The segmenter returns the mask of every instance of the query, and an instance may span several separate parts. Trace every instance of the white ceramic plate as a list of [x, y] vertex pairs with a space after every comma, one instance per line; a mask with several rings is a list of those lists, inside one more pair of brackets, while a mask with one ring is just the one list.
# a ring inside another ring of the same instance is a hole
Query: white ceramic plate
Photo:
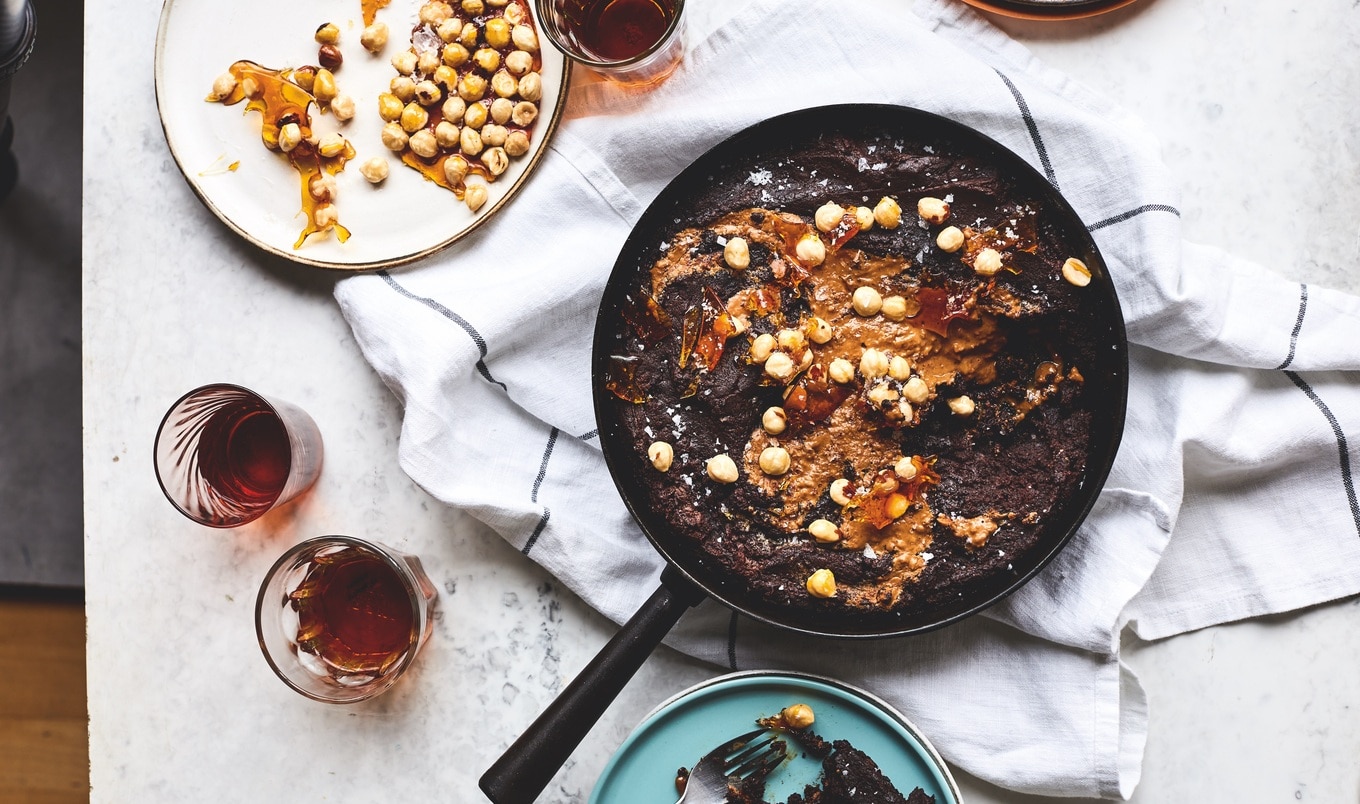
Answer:
[[[390, 27], [390, 40], [381, 55], [370, 55], [358, 42], [363, 23], [361, 0], [239, 0], [229, 3], [206, 0], [165, 0], [159, 25], [155, 67], [157, 101], [166, 139], [174, 158], [194, 192], [225, 224], [262, 249], [304, 264], [343, 270], [369, 270], [403, 264], [437, 252], [470, 232], [510, 201], [538, 162], [558, 122], [570, 71], [562, 54], [541, 40], [543, 95], [528, 154], [512, 159], [509, 170], [488, 186], [490, 198], [476, 215], [451, 193], [407, 167], [381, 144], [377, 100], [395, 74], [389, 57], [407, 46], [422, 0], [394, 0], [376, 16]], [[267, 150], [260, 140], [260, 115], [244, 113], [245, 103], [230, 106], [204, 101], [215, 77], [243, 58], [277, 70], [318, 63], [314, 30], [328, 21], [341, 28], [340, 47], [345, 60], [336, 77], [340, 91], [355, 97], [357, 111], [352, 121], [342, 124], [312, 107], [313, 130], [320, 135], [339, 130], [354, 144], [358, 156], [336, 177], [339, 220], [352, 234], [342, 245], [332, 233], [311, 236], [301, 248], [293, 247], [306, 222], [301, 209], [299, 177], [281, 154]], [[359, 174], [358, 165], [371, 156], [387, 156], [391, 175], [382, 185], [372, 186]], [[225, 169], [239, 160], [236, 171]]]

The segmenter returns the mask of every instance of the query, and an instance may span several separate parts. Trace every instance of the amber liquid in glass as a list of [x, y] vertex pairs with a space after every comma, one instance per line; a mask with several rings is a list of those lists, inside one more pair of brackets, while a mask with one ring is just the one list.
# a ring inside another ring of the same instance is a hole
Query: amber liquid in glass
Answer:
[[300, 585], [290, 595], [298, 617], [297, 646], [322, 661], [331, 676], [380, 675], [399, 660], [414, 643], [413, 632], [414, 615], [407, 586], [396, 570], [380, 557], [362, 549], [349, 547], [315, 558]]
[[599, 0], [587, 4], [580, 14], [574, 14], [567, 18], [568, 28], [577, 41], [599, 56], [611, 60], [627, 60], [642, 54], [662, 39], [677, 12], [672, 0]]
[[275, 412], [250, 400], [230, 402], [213, 413], [203, 427], [197, 455], [200, 475], [218, 494], [247, 509], [259, 507], [268, 508], [279, 496], [287, 482], [291, 459], [290, 440], [283, 423]]

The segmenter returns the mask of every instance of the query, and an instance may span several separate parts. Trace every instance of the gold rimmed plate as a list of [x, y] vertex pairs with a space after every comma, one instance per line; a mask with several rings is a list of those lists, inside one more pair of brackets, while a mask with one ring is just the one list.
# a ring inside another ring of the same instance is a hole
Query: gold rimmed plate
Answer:
[[[379, 55], [369, 54], [358, 41], [364, 25], [361, 0], [294, 0], [288, 3], [248, 0], [227, 4], [205, 0], [165, 0], [158, 29], [155, 63], [156, 99], [168, 147], [191, 189], [224, 224], [261, 249], [302, 264], [338, 270], [364, 271], [401, 265], [431, 255], [466, 236], [510, 203], [538, 164], [560, 119], [571, 68], [561, 53], [541, 42], [543, 91], [528, 153], [511, 159], [509, 169], [488, 187], [489, 201], [475, 214], [451, 192], [406, 166], [382, 144], [377, 99], [395, 75], [390, 56], [409, 46], [410, 31], [416, 25], [421, 0], [395, 0], [376, 14], [390, 28], [389, 42]], [[354, 146], [358, 155], [336, 177], [339, 220], [352, 234], [344, 244], [331, 232], [311, 235], [299, 248], [294, 245], [306, 225], [299, 176], [281, 154], [266, 149], [260, 139], [260, 114], [244, 112], [245, 104], [231, 106], [205, 101], [215, 78], [241, 59], [278, 69], [317, 64], [316, 28], [328, 22], [338, 25], [344, 63], [335, 74], [340, 91], [355, 98], [357, 112], [346, 124], [311, 107], [314, 132], [340, 131]], [[370, 185], [359, 172], [359, 164], [374, 155], [387, 158], [391, 175], [380, 185]]]

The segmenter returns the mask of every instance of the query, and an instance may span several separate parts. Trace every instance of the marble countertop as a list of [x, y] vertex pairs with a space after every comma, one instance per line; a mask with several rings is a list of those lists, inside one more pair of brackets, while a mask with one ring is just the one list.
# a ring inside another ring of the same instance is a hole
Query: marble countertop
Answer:
[[[401, 406], [364, 361], [330, 294], [337, 276], [266, 256], [225, 229], [193, 197], [165, 147], [153, 96], [152, 69], [158, 8], [153, 4], [115, 0], [86, 6], [83, 246], [83, 320], [85, 543], [92, 801], [100, 802], [261, 801], [480, 801], [479, 775], [611, 636], [616, 628], [484, 526], [429, 499], [396, 465]], [[1250, 256], [1291, 279], [1360, 292], [1353, 261], [1360, 242], [1360, 105], [1360, 19], [1351, 0], [1243, 4], [1212, 0], [1144, 0], [1099, 18], [1067, 23], [997, 22], [1051, 65], [1135, 110], [1160, 137], [1167, 162], [1184, 178], [1181, 208], [1188, 237]], [[1124, 651], [1151, 698], [1150, 733], [1136, 801], [1354, 801], [1360, 792], [1360, 639], [1360, 601], [1351, 599], [1288, 615], [1217, 627], [1151, 644], [1129, 638]], [[384, 697], [350, 708], [307, 701], [278, 683], [258, 652], [251, 619], [261, 575], [289, 545], [325, 532], [375, 537], [421, 556], [441, 594], [433, 636], [410, 676]], [[235, 381], [295, 402], [312, 413], [326, 439], [326, 466], [314, 491], [256, 524], [225, 533], [193, 525], [174, 512], [156, 487], [151, 442], [164, 409], [186, 389], [212, 381]], [[611, 753], [655, 703], [722, 671], [663, 648], [653, 655], [558, 775], [542, 801], [583, 802]], [[957, 774], [971, 804], [1039, 801]], [[731, 4], [691, 0], [697, 25], [718, 25]]]

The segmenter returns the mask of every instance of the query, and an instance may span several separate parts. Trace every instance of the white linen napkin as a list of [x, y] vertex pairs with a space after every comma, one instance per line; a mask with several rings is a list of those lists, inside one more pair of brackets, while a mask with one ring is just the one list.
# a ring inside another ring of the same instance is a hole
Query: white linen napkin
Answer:
[[839, 677], [885, 697], [919, 725], [950, 762], [1003, 787], [1048, 795], [1128, 797], [1138, 780], [1146, 730], [1146, 697], [1119, 659], [1119, 633], [1129, 623], [1146, 639], [1360, 593], [1360, 525], [1350, 448], [1360, 434], [1360, 299], [1286, 281], [1249, 262], [1182, 241], [1176, 190], [1153, 139], [1135, 118], [1047, 67], [972, 11], [946, 0], [919, 2], [916, 16], [890, 3], [755, 0], [722, 28], [694, 45], [680, 70], [660, 87], [641, 93], [598, 82], [576, 83], [550, 150], [518, 198], [470, 238], [410, 269], [348, 278], [335, 293], [366, 357], [405, 406], [400, 464], [432, 496], [478, 516], [605, 615], [621, 623], [654, 591], [663, 563], [629, 518], [604, 466], [594, 429], [589, 364], [593, 318], [605, 280], [633, 223], [666, 182], [705, 150], [741, 128], [784, 111], [836, 102], [895, 102], [939, 113], [986, 132], [1035, 165], [1063, 192], [1093, 233], [1118, 288], [1132, 345], [1128, 421], [1122, 447], [1098, 504], [1065, 551], [1028, 585], [983, 615], [925, 636], [868, 643], [815, 643], [765, 628], [709, 601], [686, 614], [667, 644], [728, 669], [787, 667]]

